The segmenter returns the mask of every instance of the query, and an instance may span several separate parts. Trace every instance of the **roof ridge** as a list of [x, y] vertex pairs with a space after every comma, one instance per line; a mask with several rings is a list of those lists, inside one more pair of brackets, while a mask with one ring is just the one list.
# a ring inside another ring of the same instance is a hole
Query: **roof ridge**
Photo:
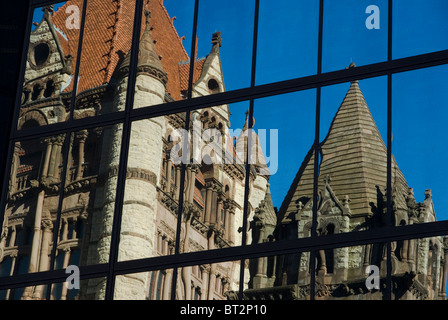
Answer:
[[161, 7], [163, 12], [165, 13], [169, 20], [171, 20], [171, 24], [170, 22], [171, 27], [174, 31], [177, 36], [177, 38], [180, 44], [183, 51], [188, 58], [189, 59], [190, 59], [189, 55], [186, 51], [182, 41], [181, 38], [178, 33], [175, 27], [174, 26], [173, 22], [170, 17], [166, 8], [163, 4], [163, 2], [164, 1], [160, 0], [158, 2]]
[[112, 39], [111, 37], [110, 42], [109, 49], [107, 55], [108, 55], [108, 59], [106, 63], [104, 78], [103, 82], [107, 82], [109, 80], [109, 76], [113, 73], [115, 68], [111, 70], [112, 62], [112, 54], [115, 50], [114, 51], [115, 45], [114, 47], [115, 42], [118, 36], [117, 27], [120, 20], [121, 23], [121, 19], [119, 19], [119, 12], [121, 7], [120, 0], [112, 0], [114, 1], [111, 1], [116, 3], [115, 11], [110, 14], [111, 15], [115, 13], [115, 17], [114, 24], [111, 26], [112, 30]]

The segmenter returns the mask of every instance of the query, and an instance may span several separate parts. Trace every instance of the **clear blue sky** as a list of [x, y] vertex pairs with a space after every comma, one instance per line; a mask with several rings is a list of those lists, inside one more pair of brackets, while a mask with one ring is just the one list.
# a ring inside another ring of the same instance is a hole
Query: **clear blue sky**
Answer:
[[[432, 190], [438, 220], [448, 220], [448, 201], [447, 192], [448, 170], [446, 164], [447, 148], [448, 92], [447, 88], [448, 66], [393, 75], [393, 153], [409, 185], [413, 187], [417, 201], [423, 201], [425, 188]], [[288, 1], [260, 0], [260, 10], [256, 81], [256, 85], [315, 74], [317, 66], [318, 0]], [[353, 61], [359, 66], [387, 60], [387, 0], [326, 0], [324, 8], [323, 57], [322, 67], [324, 72], [343, 69]], [[300, 165], [313, 142], [314, 136], [316, 89], [255, 100], [255, 129], [278, 129], [279, 139], [279, 168], [271, 178], [271, 190], [275, 206], [279, 207]], [[204, 57], [210, 52], [212, 32], [222, 31], [222, 46], [220, 50], [222, 60], [226, 90], [234, 90], [250, 85], [253, 27], [254, 0], [227, 0], [225, 5], [217, 5], [215, 1], [199, 1], [198, 31], [198, 57]], [[395, 0], [393, 11], [393, 58], [399, 58], [441, 50], [448, 49], [448, 18], [448, 0]], [[386, 139], [386, 77], [360, 81], [360, 86], [369, 107], [385, 141]], [[174, 23], [180, 36], [185, 36], [184, 45], [190, 53], [194, 0], [165, 0], [164, 4], [170, 16], [176, 16]], [[325, 137], [331, 122], [349, 87], [349, 83], [322, 88], [321, 140]], [[230, 105], [232, 128], [243, 128], [248, 102]], [[365, 13], [368, 5], [376, 5], [379, 10], [379, 29], [367, 29], [365, 23], [371, 13]], [[270, 151], [264, 150], [269, 157]]]

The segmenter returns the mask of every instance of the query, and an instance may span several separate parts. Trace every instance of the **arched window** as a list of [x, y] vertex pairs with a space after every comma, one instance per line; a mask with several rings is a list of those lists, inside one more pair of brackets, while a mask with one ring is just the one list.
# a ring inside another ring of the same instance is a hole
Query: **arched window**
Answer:
[[48, 80], [50, 81], [47, 81], [45, 89], [43, 94], [47, 99], [47, 97], [51, 97], [55, 90], [54, 81], [52, 80]]
[[32, 95], [31, 99], [34, 100], [35, 100], [39, 97], [41, 90], [41, 86], [39, 84], [35, 84], [33, 87]]

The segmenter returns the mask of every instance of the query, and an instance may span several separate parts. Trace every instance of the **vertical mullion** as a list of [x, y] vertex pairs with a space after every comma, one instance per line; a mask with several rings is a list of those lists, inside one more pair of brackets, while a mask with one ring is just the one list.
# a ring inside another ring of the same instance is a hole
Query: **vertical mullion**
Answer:
[[73, 115], [75, 108], [76, 99], [76, 95], [78, 90], [78, 80], [79, 72], [81, 61], [82, 48], [84, 31], [85, 21], [86, 9], [88, 0], [83, 0], [83, 6], [81, 19], [80, 30], [78, 40], [77, 56], [76, 57], [77, 62], [76, 63], [74, 76], [73, 81], [73, 85], [71, 101], [70, 108], [69, 121], [70, 123], [73, 119]]
[[131, 122], [130, 115], [134, 100], [134, 96], [136, 77], [136, 67], [138, 58], [139, 44], [139, 39], [141, 27], [143, 7], [143, 0], [136, 0], [135, 7], [133, 33], [132, 37], [130, 65], [128, 77], [128, 82], [126, 96], [125, 113], [125, 117], [122, 130], [122, 137], [120, 153], [119, 169], [117, 179], [116, 198], [114, 208], [114, 213], [111, 238], [109, 261], [109, 267], [106, 286], [105, 300], [112, 300], [115, 286], [115, 264], [117, 263], [119, 246], [123, 202], [125, 190], [128, 154], [131, 129]]
[[[392, 101], [392, 75], [390, 71], [387, 75], [387, 181], [386, 192], [387, 196], [386, 228], [391, 229], [394, 225], [394, 219], [392, 207], [392, 173]], [[392, 299], [392, 281], [391, 276], [392, 272], [391, 249], [391, 241], [387, 241], [386, 246], [387, 263], [386, 266], [387, 272], [385, 297], [388, 301]], [[388, 62], [392, 61], [392, 8], [393, 4], [392, 0], [388, 0], [388, 40], [387, 56]]]
[[[62, 170], [60, 178], [59, 196], [58, 203], [58, 208], [56, 216], [56, 220], [53, 229], [53, 245], [50, 256], [50, 265], [49, 270], [53, 272], [56, 258], [59, 230], [61, 218], [61, 214], [66, 180], [66, 172], [68, 164], [68, 158], [70, 150], [71, 139], [74, 132], [71, 130], [65, 133], [64, 143], [62, 151]], [[76, 100], [77, 84], [77, 79], [79, 71], [80, 60], [79, 58], [81, 53], [86, 11], [87, 0], [84, 0], [81, 18], [80, 30], [78, 40], [77, 57], [75, 69], [73, 88], [72, 92], [70, 110], [70, 116], [68, 122], [71, 122], [73, 118], [74, 104]], [[47, 300], [51, 300], [51, 282], [47, 288], [46, 295]]]
[[[183, 139], [183, 146], [181, 166], [181, 172], [179, 190], [179, 201], [177, 219], [175, 243], [175, 255], [179, 254], [181, 226], [182, 222], [182, 217], [184, 197], [186, 163], [190, 161], [189, 131], [190, 129], [190, 110], [189, 107], [186, 111], [184, 132], [188, 133]], [[192, 41], [190, 57], [189, 76], [187, 94], [187, 99], [192, 99], [192, 94], [193, 80], [196, 51], [196, 44], [197, 26], [198, 14], [199, 0], [195, 0], [193, 20]], [[171, 300], [176, 300], [176, 291], [178, 267], [173, 267], [173, 275], [171, 285]]]
[[[312, 215], [313, 213], [311, 232], [311, 237], [317, 237], [317, 214], [318, 192], [319, 168], [320, 142], [320, 115], [321, 93], [321, 86], [319, 85], [316, 89], [316, 109], [315, 130], [314, 153], [314, 165], [313, 172], [314, 170], [313, 185], [313, 202]], [[318, 40], [317, 74], [320, 75], [322, 72], [322, 58], [323, 20], [324, 0], [319, 0], [319, 15]], [[314, 300], [315, 298], [316, 263], [316, 251], [314, 250], [310, 252], [310, 300]]]
[[[248, 138], [248, 142], [246, 147], [245, 182], [244, 194], [243, 215], [242, 238], [241, 246], [246, 246], [247, 239], [248, 215], [248, 201], [250, 189], [250, 181], [251, 163], [250, 165], [251, 154], [253, 122], [254, 108], [254, 100], [252, 97], [249, 102]], [[255, 87], [256, 66], [258, 31], [259, 9], [259, 0], [255, 0], [254, 16], [253, 39], [252, 57], [251, 76], [251, 82], [250, 87]], [[244, 281], [245, 265], [245, 258], [240, 260], [240, 272], [238, 296], [238, 300], [243, 300]]]
[[14, 146], [17, 141], [14, 138], [16, 134], [21, 105], [21, 98], [23, 87], [23, 83], [26, 66], [26, 61], [28, 53], [30, 33], [31, 33], [31, 24], [34, 9], [29, 2], [28, 8], [27, 19], [25, 26], [25, 32], [24, 39], [25, 43], [23, 47], [20, 63], [20, 73], [17, 82], [16, 95], [14, 105], [14, 109], [12, 113], [9, 138], [6, 162], [5, 163], [2, 185], [3, 187], [1, 192], [0, 203], [1, 206], [0, 211], [0, 226], [3, 226], [5, 216], [6, 212], [5, 211], [9, 189], [8, 187], [10, 178], [10, 168], [11, 168], [14, 150]]

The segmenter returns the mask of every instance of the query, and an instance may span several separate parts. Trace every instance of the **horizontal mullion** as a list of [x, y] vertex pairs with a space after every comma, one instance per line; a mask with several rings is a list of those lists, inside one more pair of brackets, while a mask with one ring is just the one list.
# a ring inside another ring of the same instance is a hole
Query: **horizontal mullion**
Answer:
[[[8, 277], [0, 277], [0, 290], [28, 287], [29, 286], [39, 285], [52, 283], [65, 282], [67, 277], [71, 274], [65, 273], [65, 269], [56, 269], [58, 270], [40, 272], [16, 275]], [[82, 266], [79, 267], [80, 273], [80, 280], [90, 279], [94, 278], [103, 277], [107, 277], [108, 265], [106, 264], [98, 264], [100, 265]]]
[[[132, 121], [171, 114], [184, 112], [202, 108], [266, 97], [325, 86], [357, 80], [386, 75], [392, 73], [396, 73], [420, 69], [444, 64], [448, 64], [448, 50], [441, 51], [384, 62], [304, 77], [224, 92], [206, 96], [149, 106], [131, 110], [130, 117]], [[65, 123], [60, 123], [17, 131], [12, 140], [31, 138], [40, 135], [48, 135], [61, 133], [65, 131], [83, 129], [87, 127], [100, 126], [116, 123], [124, 119], [124, 111], [75, 120], [71, 124]]]
[[68, 131], [75, 131], [99, 127], [104, 127], [124, 122], [125, 116], [124, 111], [120, 111], [96, 116], [73, 120], [71, 124], [67, 122], [62, 122], [48, 125], [40, 127], [35, 127], [23, 130], [16, 131], [16, 134], [10, 139], [14, 141], [32, 139], [36, 138], [36, 136], [46, 136], [62, 134]]
[[197, 97], [190, 99], [171, 102], [167, 104], [154, 105], [132, 110], [131, 119], [140, 119], [185, 111], [187, 108], [196, 109], [260, 98], [310, 89], [352, 81], [386, 75], [390, 73], [396, 73], [420, 69], [444, 64], [448, 64], [448, 50], [435, 52], [384, 62], [324, 73], [299, 78], [234, 90], [224, 92], [210, 95]]
[[[372, 230], [336, 234], [311, 238], [305, 238], [252, 245], [194, 252], [126, 261], [117, 262], [115, 266], [115, 275], [134, 273], [178, 267], [254, 258], [267, 256], [293, 254], [299, 252], [364, 245], [369, 244], [410, 239], [418, 239], [436, 236], [448, 235], [448, 221], [440, 221], [387, 228], [370, 229]], [[55, 270], [0, 278], [0, 289], [12, 288], [35, 285], [44, 283], [64, 281], [68, 276], [63, 270]], [[108, 264], [80, 267], [80, 280], [107, 276]]]
[[186, 266], [254, 258], [277, 255], [293, 254], [299, 252], [356, 246], [361, 245], [411, 239], [416, 239], [436, 236], [440, 236], [448, 234], [448, 221], [409, 225], [390, 228], [380, 228], [363, 231], [335, 234], [331, 235], [257, 244], [253, 245], [225, 248], [205, 251], [185, 253], [178, 255], [174, 255], [136, 260], [118, 262], [115, 269], [116, 274], [124, 274]]

